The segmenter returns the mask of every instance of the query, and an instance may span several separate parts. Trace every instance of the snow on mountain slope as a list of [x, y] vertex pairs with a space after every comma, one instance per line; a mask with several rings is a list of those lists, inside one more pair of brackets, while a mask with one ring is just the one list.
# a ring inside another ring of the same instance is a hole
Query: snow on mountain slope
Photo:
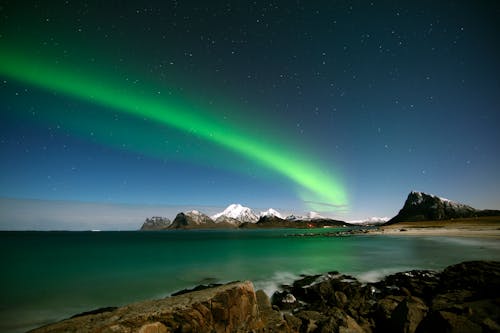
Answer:
[[402, 208], [397, 215], [387, 222], [386, 224], [392, 224], [404, 221], [424, 221], [445, 220], [459, 218], [467, 218], [483, 214], [482, 211], [475, 209], [470, 206], [433, 195], [422, 192], [412, 191], [409, 194]]
[[348, 221], [349, 223], [358, 224], [381, 224], [386, 222], [390, 220], [390, 218], [388, 217], [371, 217], [366, 219], [360, 220], [352, 220]]
[[406, 204], [410, 206], [416, 206], [422, 204], [426, 200], [434, 200], [434, 202], [442, 203], [445, 206], [453, 208], [471, 208], [470, 206], [441, 197], [431, 194], [424, 193], [424, 192], [413, 191], [409, 195]]
[[275, 216], [279, 218], [283, 218], [282, 214], [277, 211], [275, 209], [271, 208], [270, 208], [266, 211], [260, 212], [259, 217], [266, 216]]
[[307, 215], [308, 218], [311, 219], [318, 219], [325, 218], [318, 213], [313, 211], [310, 211]]
[[223, 211], [219, 213], [212, 216], [212, 220], [217, 220], [220, 216], [224, 216], [235, 219], [241, 222], [249, 222], [253, 223], [257, 222], [259, 218], [251, 209], [240, 204], [231, 204]]

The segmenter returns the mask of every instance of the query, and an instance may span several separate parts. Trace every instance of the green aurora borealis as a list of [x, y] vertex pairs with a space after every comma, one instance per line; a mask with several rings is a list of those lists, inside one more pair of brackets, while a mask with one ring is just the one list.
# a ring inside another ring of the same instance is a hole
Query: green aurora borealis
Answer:
[[[241, 124], [234, 124], [215, 116], [206, 110], [200, 110], [187, 102], [164, 98], [156, 93], [157, 89], [151, 89], [143, 84], [138, 87], [118, 81], [103, 75], [95, 75], [88, 71], [83, 73], [60, 64], [54, 66], [54, 62], [44, 61], [39, 57], [27, 57], [15, 52], [2, 51], [0, 58], [0, 74], [20, 82], [27, 83], [45, 90], [59, 93], [126, 114], [141, 119], [146, 119], [160, 125], [198, 137], [208, 143], [215, 144], [256, 163], [262, 167], [275, 172], [293, 181], [297, 185], [297, 194], [315, 210], [348, 205], [347, 194], [340, 181], [320, 164], [319, 159], [315, 160], [289, 143], [284, 145], [259, 133], [252, 133], [251, 129]], [[112, 140], [100, 137], [100, 143], [113, 146], [122, 141], [137, 141], [142, 139], [117, 128]], [[73, 130], [80, 133], [88, 133], [91, 125], [101, 125], [93, 123], [103, 121], [95, 118], [80, 122]], [[143, 153], [149, 155], [161, 155], [156, 149], [148, 149], [148, 143], [133, 145]], [[161, 142], [164, 138], [159, 137], [155, 141]], [[105, 123], [106, 128], [114, 125]], [[85, 115], [80, 116], [85, 120]], [[317, 205], [312, 202], [322, 203]]]

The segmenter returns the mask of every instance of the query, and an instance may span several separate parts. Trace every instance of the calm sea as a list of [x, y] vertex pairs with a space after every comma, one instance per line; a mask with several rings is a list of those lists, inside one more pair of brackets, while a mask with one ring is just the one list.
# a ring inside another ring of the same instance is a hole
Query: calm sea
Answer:
[[106, 306], [117, 306], [140, 300], [164, 297], [177, 290], [205, 283], [250, 280], [270, 294], [282, 283], [291, 282], [301, 274], [321, 273], [336, 270], [354, 275], [365, 281], [373, 281], [393, 272], [412, 269], [441, 269], [448, 265], [467, 260], [500, 260], [500, 241], [466, 238], [393, 236], [369, 235], [350, 237], [289, 237], [293, 233], [311, 232], [311, 230], [277, 230], [177, 231], [155, 232], [0, 232], [0, 254], [2, 268], [0, 276], [0, 332], [20, 332], [85, 311]]

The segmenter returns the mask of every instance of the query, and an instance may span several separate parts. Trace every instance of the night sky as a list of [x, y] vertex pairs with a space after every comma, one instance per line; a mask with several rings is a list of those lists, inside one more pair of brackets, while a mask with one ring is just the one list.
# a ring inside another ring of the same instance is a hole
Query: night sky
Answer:
[[253, 208], [272, 208], [300, 214], [310, 210], [345, 220], [395, 215], [411, 190], [425, 191], [482, 208], [500, 208], [500, 4], [496, 1], [355, 1], [41, 1], [4, 1], [0, 2], [0, 198], [82, 201], [109, 204], [223, 206], [237, 202]]

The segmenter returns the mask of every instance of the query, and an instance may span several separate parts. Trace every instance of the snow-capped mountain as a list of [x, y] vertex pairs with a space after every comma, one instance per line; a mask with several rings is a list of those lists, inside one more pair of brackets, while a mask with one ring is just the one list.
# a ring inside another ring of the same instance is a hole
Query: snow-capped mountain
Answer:
[[387, 217], [371, 217], [366, 220], [363, 222], [374, 223], [382, 223], [386, 222], [391, 218]]
[[450, 210], [473, 211], [474, 208], [464, 204], [452, 201], [448, 199], [436, 196], [437, 195], [427, 194], [422, 192], [412, 191], [409, 195], [405, 204], [406, 207], [419, 206], [425, 203], [432, 203], [433, 206], [442, 206], [446, 209]]
[[325, 218], [318, 213], [313, 211], [310, 211], [307, 215], [308, 218], [312, 220], [315, 219], [322, 219]]
[[301, 216], [297, 216], [292, 214], [293, 215], [289, 215], [285, 217], [285, 219], [290, 221], [294, 221], [302, 219], [302, 217]]
[[264, 211], [260, 212], [259, 217], [268, 216], [275, 216], [279, 218], [283, 218], [282, 214], [275, 210], [276, 209], [270, 208], [266, 211]]
[[370, 218], [359, 220], [354, 220], [348, 221], [349, 223], [358, 224], [379, 224], [386, 223], [391, 218], [385, 217], [370, 217]]
[[212, 220], [217, 220], [221, 216], [225, 216], [230, 218], [235, 219], [241, 222], [248, 222], [255, 223], [260, 219], [251, 209], [240, 204], [231, 204], [223, 211], [219, 213], [212, 216]]

